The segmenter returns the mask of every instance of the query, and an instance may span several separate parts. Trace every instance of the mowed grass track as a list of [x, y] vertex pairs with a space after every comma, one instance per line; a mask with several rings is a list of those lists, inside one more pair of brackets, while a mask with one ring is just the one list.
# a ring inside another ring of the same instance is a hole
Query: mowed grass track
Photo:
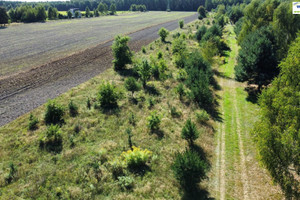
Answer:
[[219, 124], [215, 137], [216, 149], [216, 154], [211, 177], [211, 189], [210, 193], [217, 199], [225, 200], [230, 199], [283, 199], [280, 189], [272, 183], [271, 179], [266, 170], [259, 165], [256, 152], [255, 146], [250, 133], [253, 127], [254, 122], [259, 118], [259, 109], [258, 105], [247, 101], [247, 93], [244, 89], [246, 85], [235, 81], [234, 78], [234, 67], [236, 64], [236, 58], [238, 54], [238, 48], [232, 25], [227, 25], [225, 29], [225, 39], [231, 50], [225, 59], [225, 64], [221, 65], [219, 69], [221, 76], [217, 77], [222, 89], [218, 94], [220, 98], [219, 102], [220, 106], [220, 110], [223, 120]]
[[142, 29], [151, 26], [173, 20], [193, 15], [193, 12], [148, 12], [144, 13], [135, 13], [130, 15], [116, 16], [108, 16], [96, 18], [83, 19], [61, 20], [43, 23], [39, 23], [23, 24], [11, 26], [5, 29], [0, 29], [0, 77], [47, 63], [69, 55], [73, 53], [112, 39], [116, 34], [124, 34]]

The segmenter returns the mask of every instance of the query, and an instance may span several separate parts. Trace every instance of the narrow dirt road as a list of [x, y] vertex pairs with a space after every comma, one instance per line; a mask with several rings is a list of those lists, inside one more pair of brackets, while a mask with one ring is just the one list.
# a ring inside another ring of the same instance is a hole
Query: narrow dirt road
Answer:
[[252, 128], [254, 123], [258, 118], [259, 109], [257, 105], [247, 101], [247, 94], [244, 90], [245, 85], [234, 80], [234, 67], [236, 63], [236, 57], [238, 54], [238, 48], [232, 25], [227, 25], [225, 29], [225, 38], [231, 50], [227, 55], [225, 64], [221, 65], [219, 69], [221, 75], [217, 79], [222, 89], [217, 93], [220, 97], [219, 103], [223, 121], [218, 123], [218, 129], [216, 132], [216, 150], [215, 163], [213, 167], [211, 181], [211, 193], [214, 198], [223, 200], [228, 199], [284, 199], [279, 188], [273, 184], [270, 177], [266, 171], [259, 165], [256, 153], [255, 146], [250, 134]]
[[[0, 127], [22, 115], [43, 104], [48, 100], [56, 97], [74, 87], [92, 78], [112, 66], [112, 60], [113, 60], [111, 48], [112, 40], [107, 42], [86, 50], [67, 57], [30, 70], [22, 73], [0, 79]], [[140, 50], [143, 45], [146, 45], [158, 38], [157, 32], [162, 26], [170, 30], [175, 30], [178, 26], [178, 20], [172, 21], [146, 28], [130, 34], [128, 35], [132, 38], [129, 44], [131, 50], [136, 51]], [[186, 24], [197, 19], [197, 14], [184, 18]]]

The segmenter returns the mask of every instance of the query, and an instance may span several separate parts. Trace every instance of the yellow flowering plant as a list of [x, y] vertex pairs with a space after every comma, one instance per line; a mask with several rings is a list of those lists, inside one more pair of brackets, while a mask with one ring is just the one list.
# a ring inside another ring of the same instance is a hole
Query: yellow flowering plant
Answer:
[[148, 150], [147, 149], [143, 150], [141, 148], [133, 146], [133, 150], [129, 150], [125, 152], [122, 153], [121, 156], [124, 160], [127, 166], [127, 167], [132, 168], [138, 168], [146, 165], [146, 163], [150, 161], [152, 157], [152, 152]]

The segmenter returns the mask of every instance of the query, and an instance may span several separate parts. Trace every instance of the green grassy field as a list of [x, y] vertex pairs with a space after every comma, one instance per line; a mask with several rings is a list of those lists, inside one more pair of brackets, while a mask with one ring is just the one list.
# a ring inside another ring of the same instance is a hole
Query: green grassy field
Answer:
[[[40, 119], [38, 131], [27, 131], [29, 113], [0, 128], [0, 180], [0, 189], [1, 199], [14, 199], [18, 198], [31, 199], [55, 199], [59, 197], [63, 199], [180, 199], [185, 195], [173, 175], [170, 167], [173, 161], [175, 152], [184, 150], [187, 146], [186, 142], [180, 136], [183, 125], [189, 117], [195, 122], [195, 112], [200, 110], [194, 105], [189, 104], [187, 100], [180, 101], [174, 89], [178, 84], [177, 76], [179, 69], [175, 67], [172, 60], [171, 44], [162, 42], [158, 40], [146, 47], [146, 54], [139, 52], [135, 54], [135, 58], [157, 59], [157, 54], [159, 50], [163, 53], [163, 57], [167, 62], [169, 78], [164, 81], [152, 79], [147, 84], [157, 90], [156, 95], [142, 90], [135, 95], [137, 103], [129, 99], [131, 95], [125, 91], [123, 84], [126, 76], [120, 75], [111, 69], [83, 84], [56, 98], [57, 102], [66, 108], [71, 99], [79, 108], [79, 115], [71, 118], [67, 112], [64, 117], [65, 122], [61, 128], [63, 139], [63, 151], [58, 154], [52, 154], [39, 149], [39, 139], [46, 129], [46, 125], [43, 121], [45, 106], [39, 107], [31, 112]], [[117, 181], [112, 177], [111, 162], [119, 159], [122, 152], [129, 149], [126, 128], [131, 128], [133, 132], [132, 140], [134, 145], [154, 152], [149, 167], [142, 176], [126, 170], [126, 175], [134, 179], [134, 186], [132, 190], [124, 191], [120, 188]], [[95, 102], [99, 86], [104, 80], [114, 83], [124, 94], [117, 111], [110, 113], [104, 113], [92, 106], [91, 110], [87, 109], [86, 103], [88, 98]], [[202, 147], [210, 161], [213, 153], [213, 129], [214, 123], [211, 119], [208, 126], [196, 124], [201, 133], [201, 137], [195, 143]], [[163, 115], [159, 134], [151, 134], [146, 126], [147, 118], [153, 110]], [[5, 183], [5, 177], [9, 171], [10, 162], [18, 168], [14, 180], [9, 184]], [[195, 22], [188, 27], [174, 32], [168, 37], [166, 41], [172, 41], [172, 34], [178, 31], [185, 32], [187, 36], [195, 31]], [[199, 48], [198, 43], [192, 39], [187, 39], [188, 48]], [[137, 125], [130, 125], [128, 118], [134, 113]], [[170, 108], [175, 106], [180, 116], [172, 117]], [[204, 191], [208, 185], [204, 184], [200, 186]], [[153, 106], [149, 106], [150, 99], [155, 102]], [[99, 166], [95, 172], [93, 166]], [[196, 24], [201, 24], [200, 20]]]

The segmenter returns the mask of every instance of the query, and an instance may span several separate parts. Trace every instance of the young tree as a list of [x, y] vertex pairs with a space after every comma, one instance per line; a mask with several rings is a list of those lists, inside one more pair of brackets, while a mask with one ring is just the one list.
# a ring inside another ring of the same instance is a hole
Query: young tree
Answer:
[[75, 18], [79, 18], [80, 14], [80, 12], [79, 11], [75, 11]]
[[255, 128], [253, 132], [257, 146], [261, 161], [269, 171], [276, 182], [280, 184], [286, 194], [287, 199], [297, 199], [300, 195], [299, 187], [300, 188], [299, 176], [300, 174], [300, 121], [300, 83], [300, 34], [298, 34], [298, 38], [296, 40], [290, 47], [287, 57], [279, 64], [280, 72], [278, 77], [273, 80], [270, 87], [262, 92], [262, 94], [259, 99], [259, 104], [261, 108], [261, 119], [255, 124]]
[[116, 4], [112, 3], [114, 4], [111, 4], [110, 9], [110, 13], [111, 15], [115, 15], [116, 11]]
[[45, 21], [47, 16], [46, 15], [46, 11], [44, 6], [38, 6], [34, 9], [36, 9], [36, 20], [39, 21]]
[[182, 29], [184, 26], [184, 20], [181, 20], [177, 23], [179, 23], [179, 27]]
[[70, 10], [67, 12], [67, 15], [70, 20], [72, 18], [72, 14]]
[[175, 154], [175, 157], [174, 162], [171, 167], [175, 177], [183, 188], [188, 191], [194, 191], [200, 181], [205, 178], [205, 174], [207, 170], [208, 167], [204, 160], [202, 160], [198, 153], [192, 150], [185, 150], [184, 152], [180, 153], [179, 152]]
[[162, 42], [165, 42], [166, 37], [169, 35], [169, 31], [163, 27], [159, 30], [159, 32], [158, 33], [160, 37]]
[[88, 6], [87, 6], [85, 10], [85, 17], [88, 17], [86, 18], [90, 17], [90, 10]]
[[117, 35], [119, 36], [116, 36], [112, 46], [113, 54], [115, 59], [113, 61], [115, 70], [120, 70], [125, 68], [126, 64], [131, 64], [132, 62], [132, 53], [129, 48], [128, 45], [128, 41], [131, 39], [127, 36], [123, 36]]
[[118, 107], [118, 101], [120, 97], [119, 93], [118, 93], [116, 88], [115, 85], [111, 84], [108, 82], [100, 85], [100, 88], [98, 94], [98, 100], [100, 104], [101, 108], [108, 109], [114, 108]]
[[54, 19], [57, 19], [58, 13], [57, 9], [52, 7], [49, 7], [48, 10], [48, 19], [52, 19], [50, 20]]
[[99, 13], [98, 9], [94, 9], [94, 15], [95, 17], [99, 17], [100, 14]]
[[207, 31], [207, 29], [205, 25], [203, 25], [197, 30], [196, 35], [196, 39], [200, 42], [203, 37]]
[[238, 63], [235, 68], [236, 80], [241, 81], [248, 81], [249, 84], [258, 84], [258, 90], [261, 91], [262, 86], [267, 86], [278, 73], [276, 53], [276, 42], [274, 36], [271, 31], [269, 27], [263, 27], [246, 36], [243, 42], [242, 42], [238, 57]]
[[104, 4], [104, 13], [107, 13], [108, 11], [108, 6], [105, 2]]
[[98, 9], [101, 14], [103, 14], [105, 9], [104, 5], [101, 1], [98, 6]]
[[198, 7], [197, 11], [199, 15], [199, 17], [198, 17], [200, 20], [206, 17], [206, 11], [204, 7], [203, 6], [199, 6], [199, 9]]
[[8, 23], [8, 18], [10, 17], [8, 17], [6, 9], [4, 7], [0, 7], [0, 24], [4, 24], [4, 25]]
[[12, 8], [11, 8], [8, 13], [9, 17], [11, 21], [12, 22], [16, 22], [17, 21], [16, 14], [16, 10]]
[[182, 138], [188, 141], [189, 146], [192, 147], [194, 143], [194, 139], [195, 140], [199, 137], [199, 133], [196, 126], [191, 120], [192, 119], [188, 119], [185, 124], [185, 125], [182, 130], [181, 135]]
[[144, 89], [146, 86], [147, 81], [150, 79], [151, 75], [151, 71], [152, 69], [150, 65], [147, 60], [143, 60], [141, 66], [139, 66], [138, 72], [141, 80], [143, 84]]
[[135, 91], [136, 92], [140, 90], [140, 86], [134, 77], [129, 77], [129, 78], [125, 80], [125, 88], [132, 93], [132, 98]]

